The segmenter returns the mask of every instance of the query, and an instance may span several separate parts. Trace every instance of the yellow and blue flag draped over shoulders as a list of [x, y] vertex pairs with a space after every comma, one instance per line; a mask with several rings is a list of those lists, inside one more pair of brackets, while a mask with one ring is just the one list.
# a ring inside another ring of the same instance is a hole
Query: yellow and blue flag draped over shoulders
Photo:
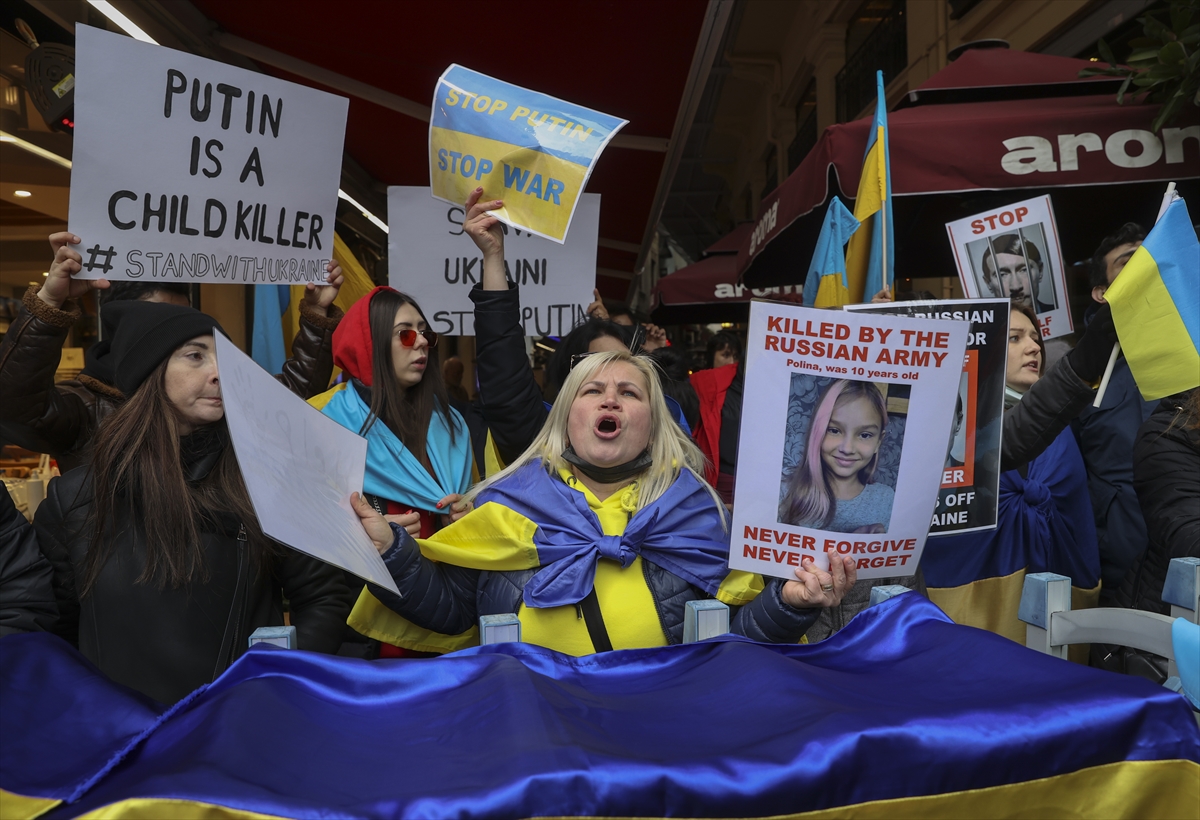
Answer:
[[57, 820], [105, 809], [104, 817], [526, 817], [557, 816], [877, 818], [910, 817], [1187, 817], [1200, 805], [1200, 731], [1183, 696], [1145, 680], [1066, 663], [988, 633], [953, 624], [926, 599], [910, 592], [861, 613], [829, 640], [809, 645], [765, 645], [730, 636], [697, 643], [570, 657], [531, 644], [509, 643], [470, 649], [440, 658], [373, 662], [267, 646], [248, 651], [217, 679], [168, 709], [108, 680], [66, 643], [49, 634], [17, 634], [0, 639], [0, 805], [6, 818]]
[[868, 135], [862, 172], [855, 202], [854, 215], [863, 225], [850, 239], [846, 254], [846, 268], [849, 285], [849, 299], [841, 304], [866, 302], [885, 286], [891, 287], [894, 279], [894, 226], [892, 214], [892, 193], [888, 139], [886, 101], [882, 71], [877, 71], [877, 101], [875, 115]]
[[[1041, 455], [1029, 462], [1025, 475], [1014, 469], [1000, 475], [996, 528], [929, 538], [920, 562], [930, 599], [959, 624], [982, 628], [1024, 645], [1026, 625], [1017, 616], [1025, 575], [1036, 572], [1055, 572], [1072, 580], [1072, 610], [1096, 607], [1100, 582], [1099, 548], [1087, 483], [1085, 466], [1071, 429], [1064, 430]], [[1087, 645], [1071, 646], [1070, 659], [1086, 663]]]
[[483, 186], [485, 199], [502, 199], [505, 205], [492, 213], [508, 225], [563, 243], [579, 198], [602, 151], [627, 121], [531, 90], [453, 64], [441, 75], [435, 90], [429, 136], [430, 174], [433, 197], [460, 206], [474, 189]]
[[1155, 400], [1200, 386], [1200, 245], [1184, 200], [1180, 198], [1171, 203], [1104, 295], [1109, 302], [1121, 347], [1144, 400]]
[[835, 307], [850, 303], [846, 272], [846, 261], [843, 250], [849, 237], [859, 228], [860, 223], [845, 207], [838, 197], [834, 196], [829, 204], [815, 250], [804, 283], [803, 304], [814, 307]]

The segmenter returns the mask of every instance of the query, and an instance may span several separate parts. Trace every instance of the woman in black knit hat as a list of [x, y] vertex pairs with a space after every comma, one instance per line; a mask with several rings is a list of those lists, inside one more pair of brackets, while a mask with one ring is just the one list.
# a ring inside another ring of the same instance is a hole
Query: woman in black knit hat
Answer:
[[227, 432], [214, 350], [214, 332], [222, 332], [216, 320], [188, 307], [133, 301], [110, 304], [108, 310], [122, 313], [111, 351], [117, 387], [129, 398], [97, 431], [91, 463], [52, 482], [35, 518], [40, 546], [52, 564], [59, 618], [54, 631], [73, 643], [109, 677], [165, 703], [173, 703], [201, 685], [213, 680], [246, 649], [249, 635], [258, 627], [283, 624], [282, 598], [288, 598], [301, 649], [336, 652], [352, 602], [341, 571], [271, 541], [260, 530]]

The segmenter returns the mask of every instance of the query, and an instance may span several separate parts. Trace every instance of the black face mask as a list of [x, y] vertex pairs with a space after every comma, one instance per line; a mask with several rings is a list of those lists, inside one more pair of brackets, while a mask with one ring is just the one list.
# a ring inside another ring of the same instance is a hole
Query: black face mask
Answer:
[[623, 464], [607, 467], [600, 467], [592, 464], [581, 458], [569, 444], [562, 455], [563, 459], [575, 467], [587, 477], [602, 484], [615, 484], [626, 480], [640, 473], [650, 466], [652, 462], [652, 456], [648, 447], [636, 458]]

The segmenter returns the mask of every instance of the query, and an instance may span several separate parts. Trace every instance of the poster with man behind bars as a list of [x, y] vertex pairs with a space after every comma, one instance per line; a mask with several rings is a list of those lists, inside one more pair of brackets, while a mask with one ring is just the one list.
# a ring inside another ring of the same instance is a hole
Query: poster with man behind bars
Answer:
[[960, 300], [919, 301], [845, 306], [848, 311], [938, 319], [969, 320], [971, 324], [956, 403], [954, 421], [937, 501], [929, 533], [932, 536], [990, 529], [996, 527], [1000, 465], [1000, 450], [1006, 368], [1010, 301], [1005, 299], [964, 299]]

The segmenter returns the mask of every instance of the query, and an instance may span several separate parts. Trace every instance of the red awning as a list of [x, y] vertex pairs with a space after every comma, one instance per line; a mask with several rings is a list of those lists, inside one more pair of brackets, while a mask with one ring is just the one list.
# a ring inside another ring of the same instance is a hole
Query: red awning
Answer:
[[[1071, 79], [1088, 61], [1003, 50], [969, 51], [910, 95], [916, 103], [888, 114], [893, 195], [899, 198], [931, 194], [1125, 184], [1195, 178], [1200, 165], [1200, 114], [1190, 106], [1175, 126], [1156, 135], [1149, 128], [1158, 107], [1150, 105], [1117, 105], [1110, 83]], [[803, 225], [804, 241], [790, 240], [786, 254], [764, 252], [827, 201], [832, 193], [851, 201], [857, 191], [870, 117], [830, 127], [793, 174], [764, 199], [757, 224], [739, 254], [738, 267], [743, 282], [755, 286], [801, 281], [819, 229]], [[897, 263], [903, 257], [904, 227], [897, 215]], [[955, 271], [938, 268], [923, 275], [953, 276]], [[1107, 232], [1103, 227], [1095, 241], [1081, 237], [1080, 245], [1093, 244]], [[960, 102], [974, 94], [989, 101]], [[935, 241], [931, 235], [922, 235], [922, 242]]]
[[791, 287], [749, 288], [737, 282], [737, 251], [743, 246], [753, 226], [744, 222], [706, 250], [703, 259], [661, 278], [652, 291], [652, 319], [662, 324], [742, 320], [748, 313], [747, 303], [753, 298], [769, 298], [783, 301], [800, 300], [800, 289]]

